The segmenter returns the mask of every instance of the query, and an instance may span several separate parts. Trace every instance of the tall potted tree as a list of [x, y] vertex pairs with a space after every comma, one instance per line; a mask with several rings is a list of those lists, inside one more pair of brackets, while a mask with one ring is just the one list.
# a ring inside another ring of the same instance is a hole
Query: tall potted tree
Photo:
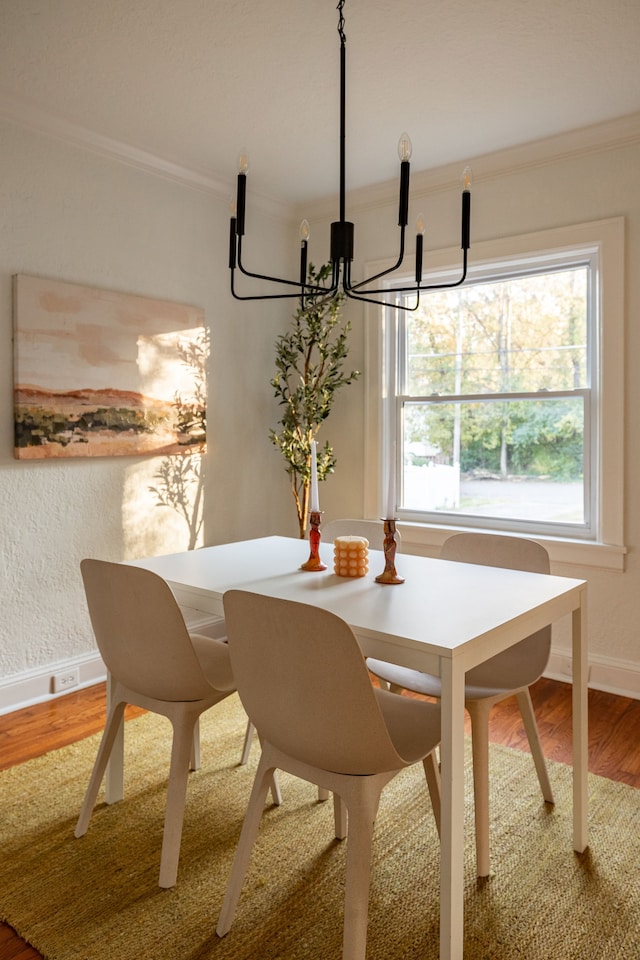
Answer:
[[[337, 390], [359, 378], [359, 371], [353, 370], [347, 373], [343, 369], [348, 353], [348, 336], [351, 326], [340, 318], [344, 294], [329, 295], [318, 293], [305, 295], [292, 320], [291, 330], [276, 339], [275, 348], [277, 373], [270, 381], [283, 412], [277, 429], [270, 431], [270, 439], [284, 457], [296, 508], [300, 537], [304, 538], [307, 526], [311, 475], [311, 442], [330, 413]], [[332, 446], [326, 441], [323, 447], [318, 446], [317, 475], [319, 483], [334, 470], [336, 462]], [[331, 266], [327, 263], [316, 271], [309, 265], [308, 278], [310, 284], [320, 284], [330, 276]]]

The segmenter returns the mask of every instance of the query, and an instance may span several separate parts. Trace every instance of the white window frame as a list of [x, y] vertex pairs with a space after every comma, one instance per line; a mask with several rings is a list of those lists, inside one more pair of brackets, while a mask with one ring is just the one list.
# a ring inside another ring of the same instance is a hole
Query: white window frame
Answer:
[[[526, 525], [527, 534], [545, 544], [553, 561], [623, 571], [626, 551], [623, 538], [624, 400], [623, 385], [624, 361], [624, 217], [558, 228], [520, 236], [474, 243], [470, 258], [471, 269], [478, 268], [484, 277], [498, 262], [533, 259], [539, 262], [548, 257], [550, 263], [570, 250], [594, 253], [598, 267], [597, 295], [599, 320], [593, 344], [598, 356], [592, 385], [592, 418], [597, 430], [594, 458], [594, 495], [592, 507], [596, 520], [588, 538], [552, 535]], [[395, 393], [396, 347], [394, 311], [367, 305], [365, 323], [365, 480], [364, 499], [365, 517], [381, 517], [388, 481], [388, 463], [394, 432], [393, 416], [396, 405], [387, 401]], [[484, 519], [465, 517], [464, 523], [402, 521], [403, 545], [418, 552], [436, 552], [451, 533], [461, 529], [496, 530], [500, 526]], [[459, 249], [447, 249], [428, 253], [429, 273], [444, 273], [459, 260]], [[366, 265], [375, 273], [385, 268], [385, 262]], [[511, 531], [518, 531], [518, 524], [509, 524]]]

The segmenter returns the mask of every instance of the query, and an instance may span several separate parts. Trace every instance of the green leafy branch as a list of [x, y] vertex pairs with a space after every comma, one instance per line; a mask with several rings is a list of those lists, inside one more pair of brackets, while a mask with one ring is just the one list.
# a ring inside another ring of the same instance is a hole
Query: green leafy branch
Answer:
[[[278, 429], [270, 431], [270, 440], [283, 454], [296, 507], [301, 538], [306, 533], [311, 474], [310, 450], [311, 442], [330, 413], [336, 392], [360, 377], [357, 369], [346, 373], [343, 368], [348, 354], [348, 337], [351, 327], [349, 322], [343, 323], [340, 317], [344, 294], [306, 294], [293, 318], [291, 330], [275, 339], [276, 374], [270, 382], [282, 411]], [[334, 471], [336, 460], [332, 446], [327, 442], [318, 450], [317, 465], [318, 482]], [[326, 264], [316, 272], [312, 264], [308, 268], [308, 282], [315, 285], [323, 283], [331, 274], [331, 265]]]

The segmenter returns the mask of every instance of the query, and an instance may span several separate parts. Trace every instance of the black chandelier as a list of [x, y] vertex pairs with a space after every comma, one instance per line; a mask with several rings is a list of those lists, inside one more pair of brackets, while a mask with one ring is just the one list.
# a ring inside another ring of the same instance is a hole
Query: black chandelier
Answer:
[[[304, 219], [300, 226], [300, 270], [298, 279], [292, 280], [273, 277], [253, 272], [245, 268], [242, 261], [242, 245], [245, 229], [247, 155], [240, 155], [235, 207], [230, 220], [229, 264], [231, 293], [238, 300], [261, 300], [299, 298], [303, 305], [305, 295], [335, 295], [341, 290], [350, 299], [409, 310], [417, 309], [422, 291], [458, 287], [466, 280], [468, 251], [470, 244], [470, 200], [471, 172], [468, 166], [463, 174], [461, 242], [462, 256], [461, 276], [456, 281], [426, 285], [422, 281], [423, 238], [423, 215], [418, 218], [416, 239], [415, 280], [407, 285], [393, 287], [395, 293], [416, 293], [415, 303], [408, 305], [397, 303], [389, 304], [383, 299], [390, 294], [389, 289], [369, 286], [398, 270], [404, 259], [405, 235], [408, 219], [411, 142], [406, 132], [401, 136], [398, 147], [400, 163], [399, 214], [400, 239], [398, 256], [394, 265], [364, 280], [353, 283], [351, 277], [351, 265], [354, 253], [354, 224], [346, 219], [345, 161], [346, 157], [346, 41], [343, 10], [345, 0], [340, 0], [336, 8], [339, 12], [338, 29], [340, 40], [340, 149], [339, 220], [331, 224], [330, 247], [331, 280], [329, 286], [307, 282], [307, 251], [309, 235], [309, 223]], [[241, 295], [235, 289], [235, 272], [237, 268], [246, 277], [295, 288], [295, 292], [254, 295]]]

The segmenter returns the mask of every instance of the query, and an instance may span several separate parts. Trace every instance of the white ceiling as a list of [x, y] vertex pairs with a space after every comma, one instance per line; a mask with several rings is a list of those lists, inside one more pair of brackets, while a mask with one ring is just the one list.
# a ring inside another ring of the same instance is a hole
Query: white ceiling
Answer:
[[[248, 151], [252, 189], [266, 197], [294, 202], [335, 193], [338, 184], [339, 54], [336, 0], [0, 0], [0, 98], [13, 109], [36, 110], [232, 185], [239, 152]], [[539, 139], [640, 111], [640, 0], [345, 0], [347, 44], [347, 179], [350, 189], [397, 177], [397, 140], [405, 129], [413, 141], [412, 169], [423, 170]]]

